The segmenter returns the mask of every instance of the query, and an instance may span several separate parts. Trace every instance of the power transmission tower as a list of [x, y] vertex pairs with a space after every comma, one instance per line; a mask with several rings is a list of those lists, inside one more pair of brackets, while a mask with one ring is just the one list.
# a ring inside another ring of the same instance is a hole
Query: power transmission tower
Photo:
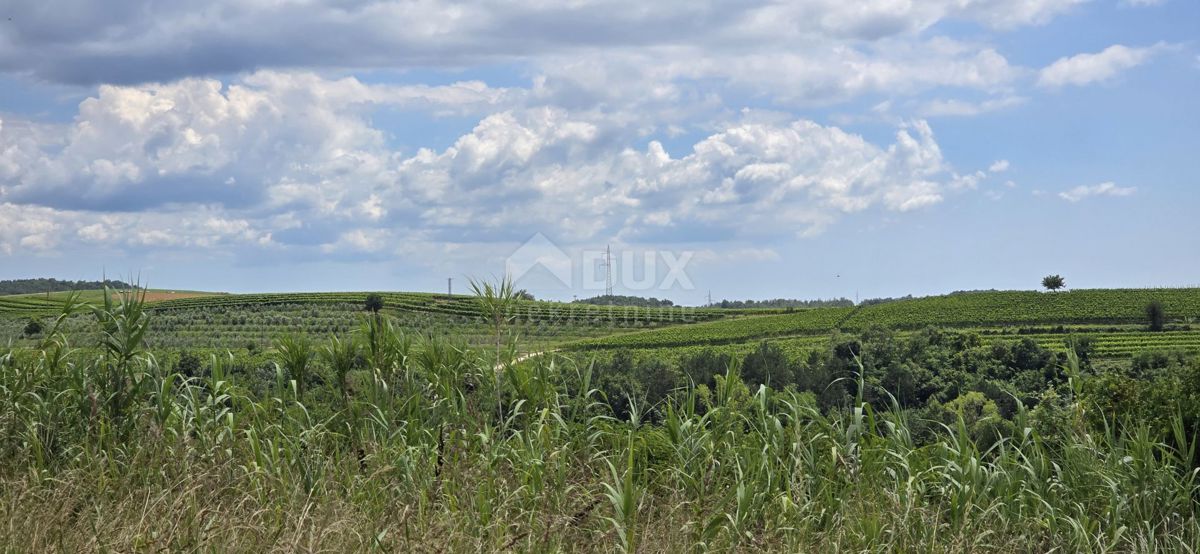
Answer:
[[452, 282], [453, 278], [448, 276], [447, 280], [448, 286], [448, 296], [452, 296]]
[[711, 293], [710, 289], [707, 294], [707, 304], [710, 308], [713, 305]]
[[611, 247], [606, 244], [606, 252], [604, 265], [606, 273], [606, 283], [605, 294], [610, 304], [611, 304], [613, 295], [612, 272]]

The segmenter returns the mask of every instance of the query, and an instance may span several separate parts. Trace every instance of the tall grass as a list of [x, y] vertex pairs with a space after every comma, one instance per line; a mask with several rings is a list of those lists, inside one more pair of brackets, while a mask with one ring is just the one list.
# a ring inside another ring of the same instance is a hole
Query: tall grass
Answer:
[[117, 296], [93, 313], [104, 336], [101, 350], [73, 350], [54, 327], [37, 348], [0, 350], [0, 549], [6, 551], [182, 550], [577, 551], [1195, 551], [1200, 544], [1193, 432], [1177, 417], [1171, 445], [1139, 424], [1088, 429], [1072, 398], [1054, 437], [1044, 436], [1024, 409], [1015, 418], [1016, 433], [986, 447], [975, 442], [960, 419], [928, 444], [916, 444], [909, 432], [911, 415], [898, 407], [876, 412], [859, 397], [842, 410], [823, 414], [809, 395], [746, 387], [735, 366], [719, 377], [711, 395], [689, 387], [658, 408], [660, 425], [640, 418], [648, 407], [636, 406], [630, 420], [616, 421], [592, 388], [590, 369], [547, 354], [503, 369], [449, 337], [430, 337], [414, 342], [380, 326], [355, 337], [335, 337], [315, 355], [305, 338], [285, 338], [276, 345], [280, 363], [271, 386], [257, 388], [232, 374], [218, 355], [200, 378], [166, 371], [144, 347], [145, 312], [138, 297]]

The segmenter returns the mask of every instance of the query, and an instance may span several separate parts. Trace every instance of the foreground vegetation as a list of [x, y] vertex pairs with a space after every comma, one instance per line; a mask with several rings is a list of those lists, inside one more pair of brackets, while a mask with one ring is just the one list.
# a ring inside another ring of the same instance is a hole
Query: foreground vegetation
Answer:
[[0, 550], [203, 550], [772, 551], [822, 550], [989, 551], [1194, 551], [1199, 545], [1195, 441], [1200, 402], [1200, 363], [1182, 354], [1103, 371], [1091, 366], [1083, 349], [1049, 353], [1028, 340], [992, 348], [965, 334], [930, 331], [905, 339], [880, 330], [845, 337], [802, 363], [778, 359], [767, 344], [742, 360], [701, 354], [683, 366], [538, 355], [517, 364], [504, 302], [481, 300], [480, 311], [496, 314], [497, 347], [470, 348], [451, 335], [402, 335], [386, 314], [364, 316], [358, 329], [319, 341], [301, 335], [280, 338], [269, 354], [276, 362], [270, 372], [234, 369], [223, 356], [168, 367], [144, 346], [153, 314], [137, 298], [125, 296], [88, 310], [100, 337], [95, 349], [73, 350], [62, 329], [67, 313], [49, 323], [37, 345], [0, 352]]

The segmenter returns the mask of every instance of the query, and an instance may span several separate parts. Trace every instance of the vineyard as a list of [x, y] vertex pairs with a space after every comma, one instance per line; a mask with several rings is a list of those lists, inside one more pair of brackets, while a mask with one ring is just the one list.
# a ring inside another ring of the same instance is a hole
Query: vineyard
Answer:
[[[1062, 330], [1052, 330], [1056, 325], [1093, 336], [1099, 357], [1126, 357], [1141, 350], [1172, 348], [1200, 351], [1200, 341], [1190, 325], [1200, 319], [1200, 289], [1110, 289], [1047, 293], [1016, 291], [960, 293], [859, 307], [780, 310], [605, 306], [521, 300], [510, 313], [509, 330], [521, 338], [524, 348], [535, 350], [564, 347], [579, 350], [623, 348], [660, 351], [702, 346], [743, 345], [743, 350], [758, 341], [792, 339], [788, 343], [815, 344], [811, 337], [826, 338], [835, 331], [855, 332], [878, 326], [904, 331], [933, 326], [975, 329], [988, 340], [1000, 340], [1020, 327], [1035, 327], [1025, 334], [1047, 348], [1062, 349]], [[339, 293], [277, 293], [173, 297], [161, 292], [146, 307], [154, 315], [147, 341], [155, 348], [214, 348], [233, 344], [250, 348], [267, 346], [282, 333], [298, 332], [315, 336], [348, 333], [360, 324], [367, 292]], [[457, 334], [473, 345], [486, 342], [491, 333], [473, 296], [396, 292], [381, 292], [385, 310], [405, 332], [423, 334]], [[0, 297], [0, 337], [21, 338], [27, 320], [50, 317], [60, 310], [65, 293]], [[1153, 300], [1163, 304], [1172, 332], [1141, 333], [1145, 306]], [[82, 345], [96, 341], [89, 317], [81, 315], [68, 322], [67, 327]], [[102, 291], [84, 291], [79, 299], [94, 305], [102, 301]]]
[[[1092, 343], [1093, 353], [1096, 357], [1111, 358], [1125, 358], [1144, 351], [1165, 350], [1173, 349], [1200, 353], [1200, 329], [1187, 331], [1151, 332], [1134, 331], [1090, 333], [1077, 335], [1086, 336]], [[1045, 334], [1015, 334], [981, 335], [985, 344], [1029, 338], [1045, 349], [1065, 351], [1069, 340], [1077, 339], [1076, 335], [1067, 335], [1060, 333], [1047, 333]]]
[[1200, 289], [1179, 288], [1175, 289], [1097, 289], [1050, 293], [1027, 291], [997, 291], [962, 293], [893, 302], [863, 307], [846, 320], [842, 327], [849, 329], [862, 329], [875, 325], [897, 328], [917, 328], [931, 325], [948, 326], [987, 326], [1037, 324], [1131, 323], [1142, 322], [1145, 318], [1145, 308], [1152, 301], [1161, 302], [1170, 320], [1186, 323], [1200, 319]]
[[583, 349], [602, 348], [647, 348], [702, 345], [716, 345], [783, 336], [827, 333], [837, 328], [841, 322], [853, 312], [854, 308], [813, 308], [789, 314], [749, 317], [670, 327], [651, 331], [623, 334], [571, 343], [570, 347]]
[[[367, 292], [346, 293], [276, 293], [199, 297], [159, 302], [152, 307], [156, 312], [192, 308], [263, 306], [286, 304], [353, 304], [361, 306], [369, 294], [378, 294], [383, 300], [385, 309], [403, 312], [429, 313], [477, 318], [479, 311], [475, 298], [465, 295], [445, 295], [425, 293]], [[693, 322], [723, 317], [731, 311], [726, 310], [673, 307], [657, 307], [653, 308], [575, 304], [537, 301], [522, 301], [512, 315], [516, 320], [525, 321], [569, 322], [591, 324], [642, 324], [647, 326]]]
[[[148, 302], [147, 308], [153, 315], [147, 338], [150, 347], [176, 349], [215, 348], [233, 346], [253, 348], [264, 347], [283, 334], [296, 332], [313, 336], [347, 333], [361, 325], [367, 292], [350, 293], [292, 293], [201, 296]], [[514, 309], [507, 329], [520, 338], [523, 349], [546, 349], [563, 342], [604, 336], [616, 332], [638, 330], [719, 318], [738, 311], [671, 307], [644, 308], [522, 301]], [[455, 334], [471, 344], [486, 343], [491, 334], [473, 297], [412, 293], [378, 293], [384, 301], [383, 312], [394, 319], [399, 328], [410, 334]], [[56, 292], [48, 298], [41, 295], [0, 297], [0, 338], [20, 338], [29, 319], [49, 319], [61, 309], [65, 295]], [[64, 328], [81, 344], [93, 344], [99, 339], [90, 315], [75, 315]], [[79, 300], [96, 306], [103, 301], [102, 291], [85, 291]]]
[[[852, 308], [817, 308], [786, 314], [736, 318], [581, 340], [566, 346], [581, 350], [621, 348], [650, 349], [752, 342], [769, 338], [827, 335], [836, 331], [860, 331], [876, 326], [900, 330], [912, 330], [930, 326], [974, 328], [986, 335], [1016, 330], [1021, 325], [1055, 326], [1063, 325], [1089, 332], [1088, 327], [1097, 324], [1115, 326], [1096, 336], [1098, 356], [1124, 357], [1143, 349], [1179, 348], [1187, 350], [1200, 350], [1199, 335], [1186, 329], [1200, 319], [1200, 289], [1106, 289], [1051, 293], [1016, 291], [962, 293]], [[1177, 332], [1159, 333], [1140, 332], [1146, 305], [1153, 301], [1162, 303], [1170, 322], [1181, 329]], [[1030, 337], [1047, 347], [1062, 348], [1062, 334], [1054, 332], [1030, 333]]]

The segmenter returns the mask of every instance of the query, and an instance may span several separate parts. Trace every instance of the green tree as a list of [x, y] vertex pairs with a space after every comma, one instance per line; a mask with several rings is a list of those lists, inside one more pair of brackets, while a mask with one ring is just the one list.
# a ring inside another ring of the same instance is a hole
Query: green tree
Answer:
[[1157, 332], [1163, 330], [1166, 317], [1164, 308], [1161, 302], [1156, 300], [1148, 304], [1146, 308], [1146, 314], [1148, 321], [1150, 330]]
[[755, 350], [747, 354], [744, 359], [741, 368], [742, 376], [747, 383], [754, 385], [767, 385], [777, 390], [781, 390], [794, 382], [793, 373], [788, 360], [782, 349], [774, 343], [762, 341]]
[[368, 295], [365, 300], [365, 309], [377, 315], [384, 307], [384, 301], [380, 294], [373, 293]]
[[1042, 282], [1042, 286], [1048, 290], [1055, 291], [1064, 287], [1065, 287], [1065, 279], [1061, 276], [1056, 274], [1054, 275], [1049, 275], [1043, 278]]

